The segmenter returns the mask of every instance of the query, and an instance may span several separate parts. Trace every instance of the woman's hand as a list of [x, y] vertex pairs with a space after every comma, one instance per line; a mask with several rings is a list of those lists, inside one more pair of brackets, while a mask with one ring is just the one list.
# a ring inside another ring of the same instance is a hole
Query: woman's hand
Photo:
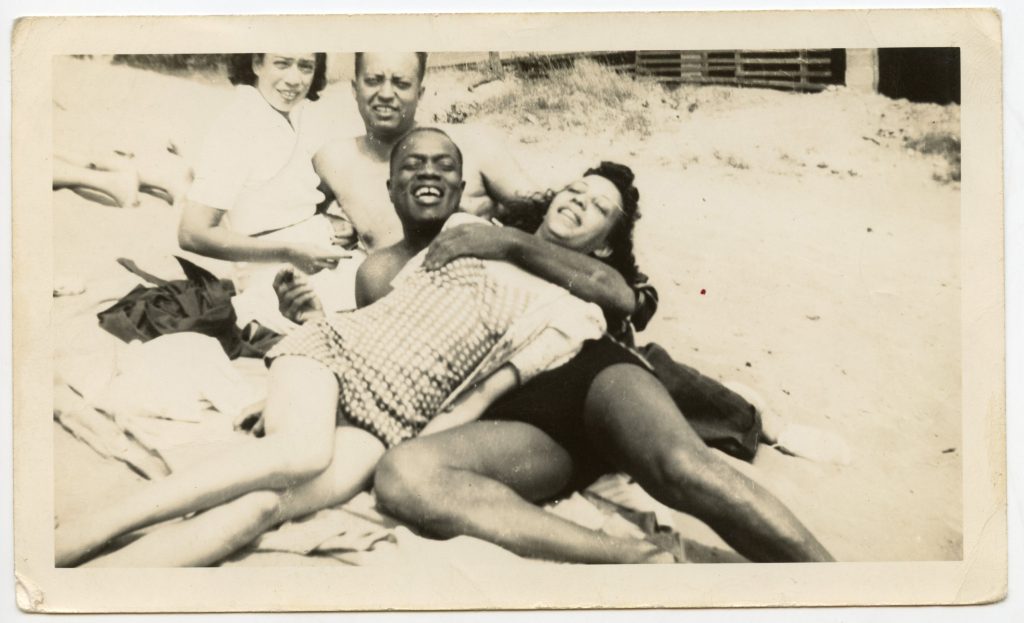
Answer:
[[439, 234], [430, 245], [423, 264], [426, 270], [435, 270], [460, 257], [474, 257], [484, 259], [507, 260], [517, 244], [518, 237], [528, 235], [518, 230], [481, 224], [467, 224], [447, 229]]
[[279, 309], [283, 316], [298, 324], [302, 324], [308, 321], [323, 317], [325, 314], [320, 300], [312, 286], [303, 274], [291, 268], [285, 268], [278, 272], [274, 280], [273, 285], [279, 301]]
[[354, 248], [358, 242], [358, 236], [351, 222], [346, 219], [326, 213], [325, 216], [332, 227], [333, 232], [332, 245], [349, 249]]
[[324, 269], [332, 269], [336, 267], [340, 259], [351, 257], [351, 254], [337, 247], [327, 247], [305, 244], [296, 244], [289, 246], [288, 261], [304, 273], [314, 274]]

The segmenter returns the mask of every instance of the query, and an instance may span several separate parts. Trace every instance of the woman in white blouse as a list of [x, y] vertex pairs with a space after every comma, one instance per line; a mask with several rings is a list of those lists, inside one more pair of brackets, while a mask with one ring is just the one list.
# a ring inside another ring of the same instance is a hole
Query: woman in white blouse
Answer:
[[[233, 59], [229, 77], [237, 87], [232, 101], [213, 123], [195, 168], [195, 179], [186, 196], [178, 237], [181, 248], [216, 259], [256, 264], [240, 266], [234, 277], [240, 291], [256, 285], [261, 293], [251, 306], [255, 307], [265, 298], [277, 309], [270, 285], [273, 275], [282, 264], [290, 264], [309, 274], [338, 267], [339, 261], [352, 254], [332, 244], [335, 230], [326, 218], [316, 214], [316, 207], [324, 198], [308, 151], [301, 140], [309, 100], [315, 101], [326, 83], [326, 55], [322, 53], [274, 53], [237, 54]], [[354, 300], [345, 300], [329, 307], [353, 307]], [[348, 290], [352, 288], [354, 268], [348, 273]], [[239, 319], [245, 321], [247, 314], [239, 308]], [[260, 320], [255, 310], [251, 317]]]

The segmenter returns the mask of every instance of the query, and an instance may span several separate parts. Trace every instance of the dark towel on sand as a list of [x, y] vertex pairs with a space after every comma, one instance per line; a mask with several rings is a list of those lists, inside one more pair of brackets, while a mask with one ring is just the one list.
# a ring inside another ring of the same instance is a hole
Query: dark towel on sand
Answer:
[[753, 459], [756, 452], [761, 431], [761, 418], [755, 407], [739, 395], [693, 368], [677, 362], [659, 345], [652, 343], [639, 349], [652, 366], [657, 377], [666, 388], [687, 420], [708, 446], [716, 448], [734, 457], [749, 461]]

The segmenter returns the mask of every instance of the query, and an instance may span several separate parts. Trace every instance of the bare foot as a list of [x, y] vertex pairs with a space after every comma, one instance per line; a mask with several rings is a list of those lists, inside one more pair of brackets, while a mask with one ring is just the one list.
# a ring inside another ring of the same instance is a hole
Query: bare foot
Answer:
[[765, 400], [757, 391], [737, 382], [731, 381], [722, 383], [732, 391], [742, 396], [755, 407], [762, 419], [762, 441], [772, 446], [781, 452], [815, 461], [847, 465], [852, 462], [852, 452], [843, 438], [833, 432], [823, 429], [786, 421], [770, 408]]
[[779, 435], [775, 447], [782, 452], [814, 461], [846, 465], [852, 463], [852, 452], [845, 440], [836, 434], [826, 430], [798, 424], [791, 424], [783, 429]]

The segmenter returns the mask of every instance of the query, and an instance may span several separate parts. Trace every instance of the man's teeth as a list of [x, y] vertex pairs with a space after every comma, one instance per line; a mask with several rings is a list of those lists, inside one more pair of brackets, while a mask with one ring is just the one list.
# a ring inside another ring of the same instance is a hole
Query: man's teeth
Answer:
[[422, 187], [415, 190], [414, 195], [416, 197], [422, 197], [427, 196], [436, 197], [440, 197], [441, 193], [439, 189], [430, 187]]

